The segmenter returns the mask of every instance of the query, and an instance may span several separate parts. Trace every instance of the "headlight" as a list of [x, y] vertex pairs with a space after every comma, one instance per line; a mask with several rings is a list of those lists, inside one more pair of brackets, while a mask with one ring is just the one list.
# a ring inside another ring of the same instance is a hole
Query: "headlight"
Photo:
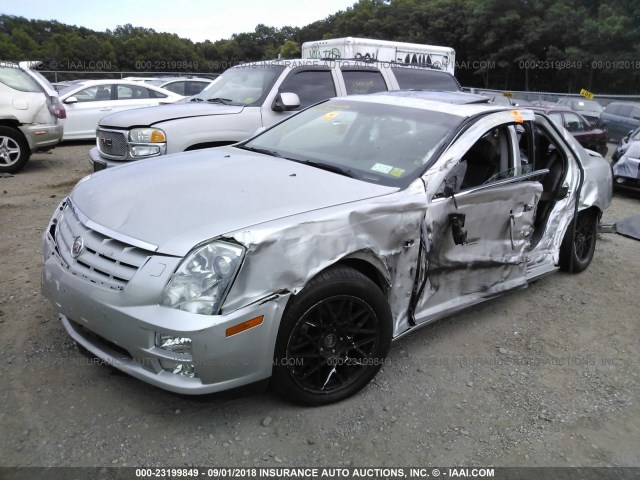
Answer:
[[217, 314], [227, 292], [241, 264], [244, 253], [243, 247], [222, 241], [214, 241], [203, 246], [198, 247], [188, 254], [176, 270], [164, 291], [161, 305], [179, 309], [198, 314], [211, 315]]
[[130, 141], [134, 142], [147, 143], [162, 143], [166, 141], [166, 137], [163, 131], [159, 129], [147, 128], [138, 128], [136, 129], [132, 129], [129, 134]]

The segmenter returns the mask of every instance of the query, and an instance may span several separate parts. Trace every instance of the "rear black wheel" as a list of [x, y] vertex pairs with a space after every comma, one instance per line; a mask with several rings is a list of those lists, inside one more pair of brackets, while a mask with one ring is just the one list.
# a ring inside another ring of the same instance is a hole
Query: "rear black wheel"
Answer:
[[322, 273], [312, 280], [299, 295], [293, 299], [282, 320], [276, 344], [272, 382], [275, 388], [285, 396], [297, 402], [315, 405], [327, 404], [339, 401], [353, 394], [365, 386], [375, 375], [382, 365], [389, 349], [392, 332], [391, 314], [386, 298], [376, 284], [357, 271], [348, 267], [336, 267]]
[[572, 273], [578, 273], [584, 271], [592, 261], [595, 250], [597, 234], [598, 217], [596, 212], [592, 210], [581, 211], [574, 220], [575, 224], [575, 232], [573, 232], [573, 223], [569, 225], [561, 246], [560, 255], [560, 266], [562, 270]]

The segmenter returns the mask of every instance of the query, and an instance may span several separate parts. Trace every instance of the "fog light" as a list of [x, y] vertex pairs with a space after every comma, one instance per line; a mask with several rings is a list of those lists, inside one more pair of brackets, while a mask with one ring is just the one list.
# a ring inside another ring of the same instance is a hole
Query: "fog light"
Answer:
[[185, 376], [191, 378], [199, 378], [194, 364], [188, 363], [179, 362], [174, 360], [164, 359], [159, 359], [159, 363], [164, 370], [174, 374]]
[[618, 177], [615, 179], [616, 183], [620, 184], [624, 183], [624, 179], [620, 177]]
[[192, 356], [191, 351], [192, 339], [187, 337], [181, 337], [158, 333], [155, 333], [155, 346], [160, 349], [172, 353], [174, 358], [159, 358], [159, 363], [164, 370], [171, 373], [197, 379], [198, 375], [195, 366], [192, 362]]
[[131, 146], [131, 155], [134, 157], [138, 157], [158, 155], [160, 152], [160, 146]]
[[158, 333], [155, 334], [155, 346], [164, 350], [174, 353], [186, 355], [185, 359], [191, 360], [191, 345], [192, 341], [191, 338], [185, 337], [179, 337]]

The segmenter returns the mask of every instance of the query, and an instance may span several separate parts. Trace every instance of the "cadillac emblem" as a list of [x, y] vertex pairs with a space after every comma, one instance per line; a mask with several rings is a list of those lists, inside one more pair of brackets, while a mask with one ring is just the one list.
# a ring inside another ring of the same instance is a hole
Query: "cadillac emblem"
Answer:
[[84, 248], [84, 242], [83, 237], [79, 236], [74, 239], [71, 250], [71, 254], [73, 258], [77, 258], [82, 252]]

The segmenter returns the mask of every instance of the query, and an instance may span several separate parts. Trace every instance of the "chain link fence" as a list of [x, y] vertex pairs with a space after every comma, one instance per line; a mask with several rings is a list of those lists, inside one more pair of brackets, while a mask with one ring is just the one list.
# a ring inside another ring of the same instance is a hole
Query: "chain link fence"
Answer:
[[157, 77], [161, 78], [170, 77], [187, 77], [214, 78], [220, 75], [209, 72], [173, 72], [165, 71], [157, 72], [125, 71], [121, 72], [103, 71], [59, 70], [38, 70], [38, 72], [45, 76], [51, 83], [56, 83], [75, 80], [91, 80], [114, 79], [123, 79], [128, 77], [143, 78]]

